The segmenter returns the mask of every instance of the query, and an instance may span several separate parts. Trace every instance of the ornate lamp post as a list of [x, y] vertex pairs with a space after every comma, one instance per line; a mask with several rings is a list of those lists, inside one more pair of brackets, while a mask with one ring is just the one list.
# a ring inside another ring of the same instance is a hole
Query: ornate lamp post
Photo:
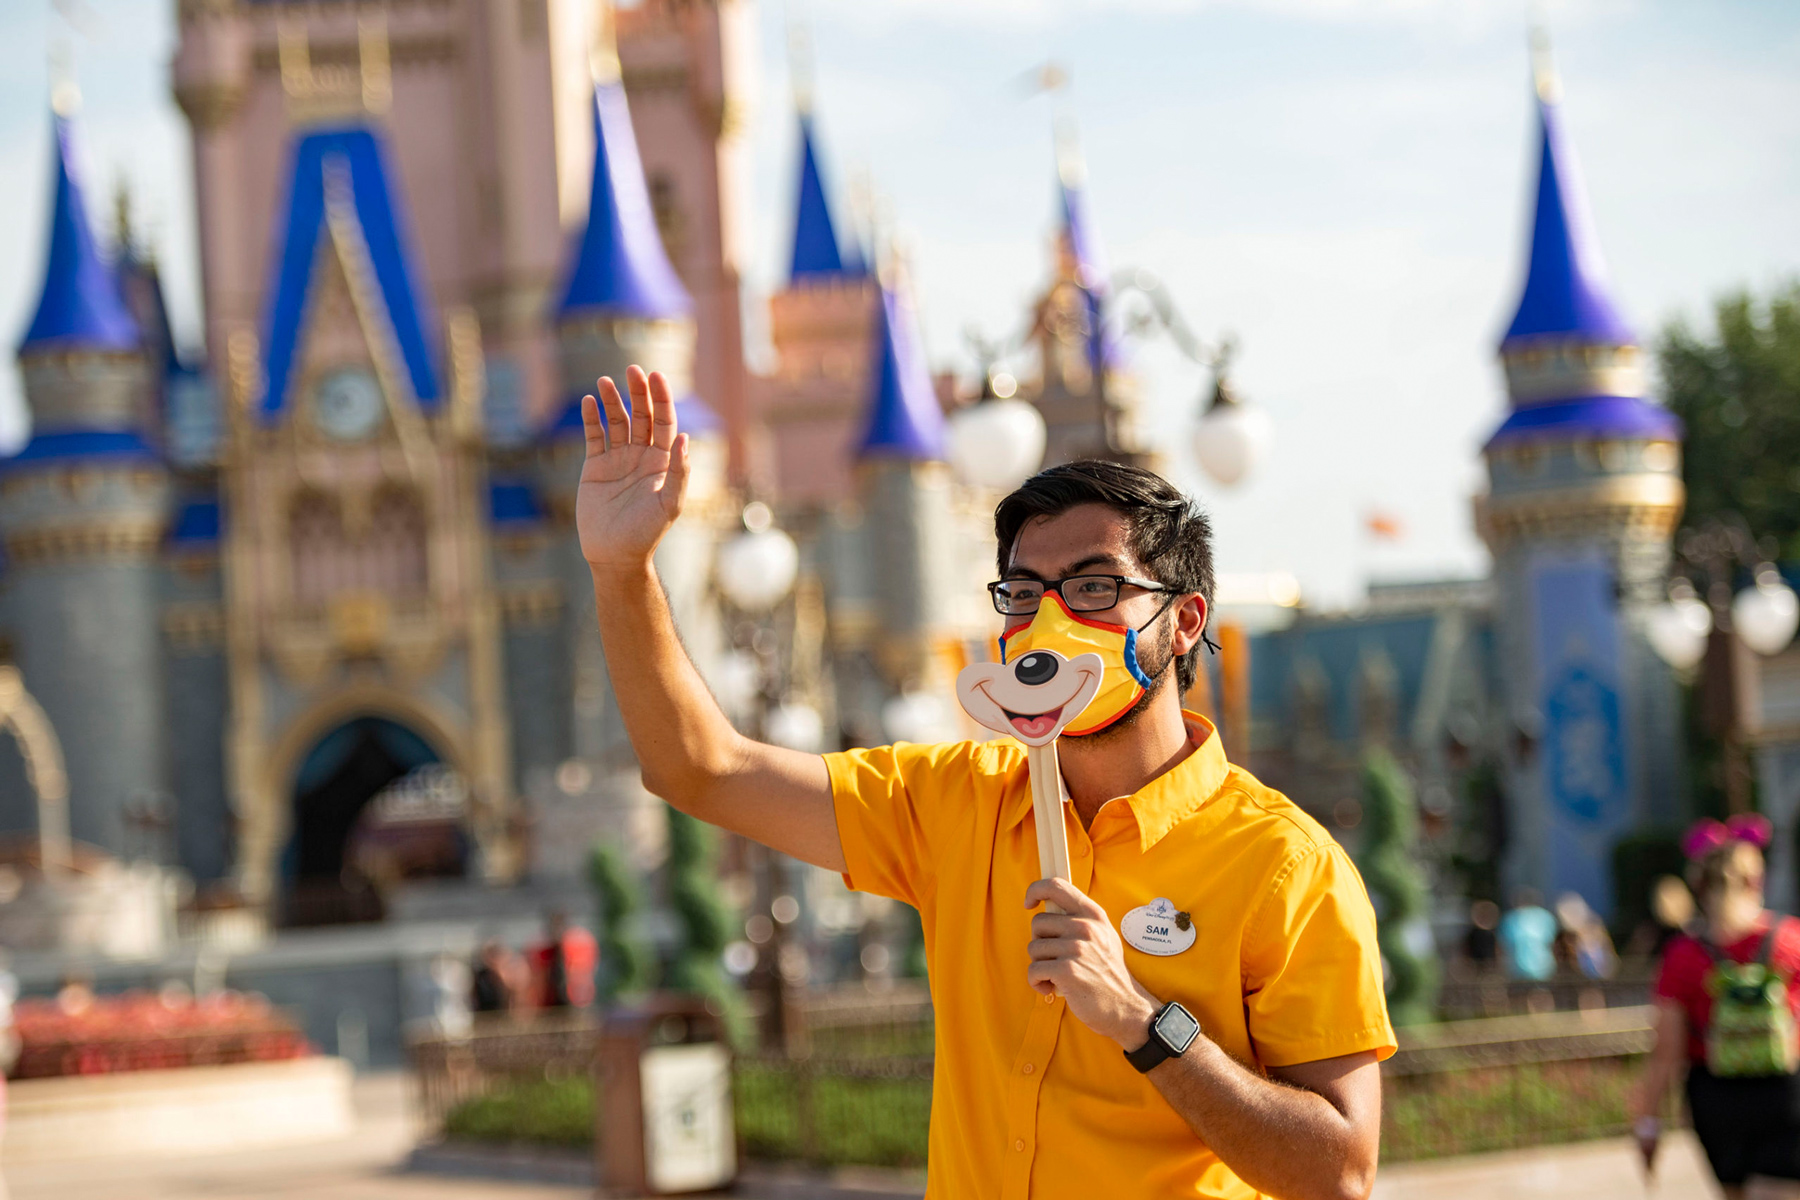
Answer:
[[[823, 739], [822, 723], [815, 709], [780, 701], [780, 672], [775, 640], [763, 620], [792, 592], [798, 575], [798, 548], [790, 536], [776, 527], [769, 506], [754, 500], [742, 509], [743, 531], [718, 548], [714, 574], [720, 593], [737, 614], [732, 624], [732, 642], [754, 665], [753, 697], [746, 711], [751, 735], [796, 749], [817, 750]], [[798, 914], [798, 904], [790, 893], [781, 856], [759, 845], [754, 852], [763, 880], [757, 913], [749, 921], [768, 933], [760, 941], [750, 983], [768, 996], [765, 1037], [772, 1044], [794, 1046], [801, 1035], [789, 985], [804, 982], [803, 949], [789, 942], [789, 927]]]
[[[1787, 585], [1739, 517], [1713, 520], [1681, 536], [1676, 546], [1680, 573], [1671, 585], [1669, 602], [1651, 614], [1646, 632], [1652, 646], [1664, 660], [1681, 672], [1700, 665], [1701, 715], [1706, 729], [1722, 743], [1727, 804], [1733, 813], [1748, 811], [1750, 778], [1744, 743], [1748, 718], [1745, 684], [1755, 666], [1750, 654], [1773, 656], [1790, 645], [1800, 624], [1800, 597]], [[1736, 577], [1743, 568], [1751, 570], [1752, 584], [1734, 593]]]

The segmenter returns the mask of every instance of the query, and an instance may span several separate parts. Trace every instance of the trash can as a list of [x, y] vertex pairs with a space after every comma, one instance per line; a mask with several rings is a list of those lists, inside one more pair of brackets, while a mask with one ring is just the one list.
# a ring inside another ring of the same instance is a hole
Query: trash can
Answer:
[[737, 1179], [738, 1159], [731, 1087], [731, 1054], [720, 1018], [696, 995], [655, 995], [639, 1006], [611, 1011], [603, 1018], [596, 1064], [597, 1174], [602, 1194], [614, 1196], [666, 1195], [725, 1188]]

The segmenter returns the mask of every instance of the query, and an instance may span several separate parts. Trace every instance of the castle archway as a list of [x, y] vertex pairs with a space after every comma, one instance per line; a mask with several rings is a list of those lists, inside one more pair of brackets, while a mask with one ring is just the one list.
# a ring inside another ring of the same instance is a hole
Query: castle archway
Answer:
[[466, 787], [440, 742], [398, 713], [365, 712], [350, 715], [315, 737], [298, 757], [289, 785], [289, 836], [281, 858], [281, 922], [288, 925], [317, 925], [381, 919], [384, 914], [383, 894], [401, 880], [426, 876], [462, 876], [470, 853], [466, 832]]

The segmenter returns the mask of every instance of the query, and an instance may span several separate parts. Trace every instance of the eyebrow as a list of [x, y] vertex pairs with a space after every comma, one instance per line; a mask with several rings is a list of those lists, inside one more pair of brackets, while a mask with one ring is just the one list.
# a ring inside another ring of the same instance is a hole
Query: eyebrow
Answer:
[[[1068, 578], [1095, 567], [1109, 567], [1124, 572], [1126, 565], [1115, 556], [1108, 554], [1093, 554], [1077, 561], [1066, 567], [1062, 573], [1062, 578]], [[1046, 577], [1029, 568], [1015, 564], [1008, 569], [1003, 578], [1008, 579], [1027, 579], [1043, 582]]]

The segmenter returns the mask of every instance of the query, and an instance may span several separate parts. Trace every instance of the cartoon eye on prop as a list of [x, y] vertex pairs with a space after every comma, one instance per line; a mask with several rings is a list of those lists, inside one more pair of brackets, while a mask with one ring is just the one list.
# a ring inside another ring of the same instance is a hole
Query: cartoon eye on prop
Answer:
[[[957, 696], [967, 714], [986, 728], [1015, 737], [1025, 745], [1043, 878], [1071, 878], [1062, 806], [1066, 799], [1056, 748], [1056, 737], [1089, 706], [1101, 687], [1105, 663], [1098, 654], [1084, 653], [1068, 659], [1054, 650], [1035, 650], [1010, 663], [977, 663], [965, 668], [957, 678]], [[1050, 904], [1046, 911], [1061, 911]]]

